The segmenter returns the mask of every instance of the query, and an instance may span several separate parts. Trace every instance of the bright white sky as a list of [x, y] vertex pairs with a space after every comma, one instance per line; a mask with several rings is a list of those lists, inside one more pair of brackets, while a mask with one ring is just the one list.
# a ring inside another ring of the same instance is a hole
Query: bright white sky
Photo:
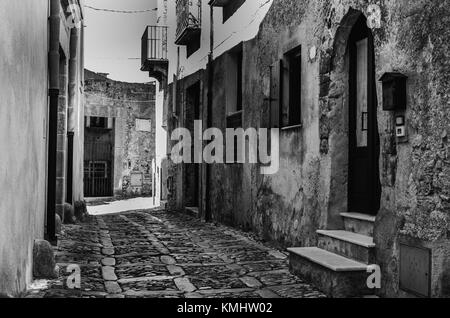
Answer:
[[[156, 20], [157, 12], [153, 12], [132, 14], [114, 13], [95, 11], [85, 7], [85, 67], [95, 72], [110, 73], [110, 78], [116, 80], [130, 82], [148, 82], [151, 80], [146, 72], [140, 72], [140, 59], [132, 59], [141, 57], [141, 37], [147, 25], [156, 24]], [[100, 8], [119, 10], [143, 10], [152, 9], [157, 7], [156, 0], [85, 0], [85, 5]]]

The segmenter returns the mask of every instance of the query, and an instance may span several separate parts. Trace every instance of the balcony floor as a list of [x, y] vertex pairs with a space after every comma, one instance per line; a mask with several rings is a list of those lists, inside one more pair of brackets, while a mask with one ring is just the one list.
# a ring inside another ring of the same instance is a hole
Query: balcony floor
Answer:
[[186, 27], [180, 34], [177, 38], [175, 42], [176, 45], [187, 45], [192, 42], [200, 39], [201, 32], [201, 28], [197, 27]]

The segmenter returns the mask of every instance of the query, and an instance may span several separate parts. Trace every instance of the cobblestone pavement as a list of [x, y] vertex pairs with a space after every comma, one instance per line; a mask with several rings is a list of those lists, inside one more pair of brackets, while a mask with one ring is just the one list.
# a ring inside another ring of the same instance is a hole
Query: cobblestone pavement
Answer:
[[[31, 291], [28, 297], [45, 298], [224, 298], [321, 298], [325, 296], [314, 288], [293, 275], [289, 273], [287, 255], [263, 245], [230, 228], [204, 223], [186, 215], [158, 210], [138, 211], [114, 215], [95, 217], [86, 223], [64, 227], [64, 232], [59, 241], [56, 255], [60, 277], [49, 283], [46, 289]], [[65, 285], [68, 277], [67, 268], [70, 264], [78, 264], [81, 269], [81, 290], [71, 290]]]

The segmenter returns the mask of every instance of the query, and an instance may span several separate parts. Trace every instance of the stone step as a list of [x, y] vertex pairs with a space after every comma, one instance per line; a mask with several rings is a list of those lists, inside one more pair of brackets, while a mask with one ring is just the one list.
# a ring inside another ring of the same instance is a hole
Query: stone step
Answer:
[[375, 245], [372, 237], [367, 236], [347, 231], [323, 231], [321, 230], [317, 232], [319, 236], [319, 242], [318, 247], [328, 251], [363, 263], [368, 265], [373, 263], [375, 260]]
[[198, 217], [199, 215], [199, 208], [197, 207], [186, 207], [185, 209], [186, 213], [194, 217]]
[[341, 216], [344, 218], [345, 230], [356, 233], [364, 235], [373, 237], [374, 230], [374, 226], [376, 218], [375, 216], [367, 215], [359, 213], [341, 213]]
[[372, 291], [368, 289], [367, 284], [368, 273], [367, 272], [367, 265], [330, 252], [316, 247], [309, 247], [305, 248], [292, 248], [288, 249], [290, 256], [290, 271], [307, 281], [313, 284], [318, 288], [331, 297], [337, 298], [358, 297], [366, 295], [371, 295]]

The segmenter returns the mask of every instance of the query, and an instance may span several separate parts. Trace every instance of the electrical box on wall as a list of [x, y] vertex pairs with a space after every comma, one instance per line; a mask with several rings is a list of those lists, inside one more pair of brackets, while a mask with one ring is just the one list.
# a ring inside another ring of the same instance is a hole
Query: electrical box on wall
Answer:
[[400, 289], [407, 292], [420, 297], [431, 297], [431, 282], [432, 270], [431, 263], [432, 253], [430, 249], [404, 244], [400, 244], [400, 271], [399, 276], [400, 282]]
[[389, 72], [391, 73], [386, 73], [379, 79], [382, 83], [383, 87], [383, 110], [388, 111], [405, 111], [406, 109], [407, 98], [406, 89], [406, 84], [407, 76], [397, 72]]
[[396, 116], [396, 134], [397, 138], [401, 138], [406, 137], [406, 127], [405, 116]]
[[402, 127], [397, 127], [396, 130], [396, 137], [398, 138], [402, 138], [406, 137], [406, 130], [404, 126]]

